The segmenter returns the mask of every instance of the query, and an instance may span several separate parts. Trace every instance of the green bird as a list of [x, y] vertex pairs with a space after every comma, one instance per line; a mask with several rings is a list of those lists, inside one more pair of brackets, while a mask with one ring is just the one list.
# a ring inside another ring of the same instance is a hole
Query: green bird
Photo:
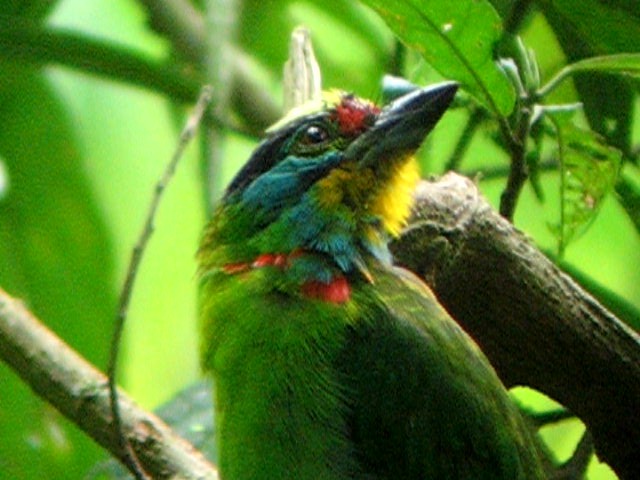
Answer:
[[458, 89], [455, 83], [445, 83], [408, 93], [382, 108], [348, 93], [334, 92], [295, 110], [273, 127], [229, 186], [221, 202], [205, 230], [199, 252], [201, 362], [213, 375], [215, 387], [216, 431], [221, 477], [225, 480], [280, 479], [312, 480], [329, 479], [535, 479], [544, 478], [529, 431], [485, 356], [441, 306], [427, 286], [409, 272], [393, 266], [387, 243], [405, 226], [412, 204], [412, 193], [419, 176], [414, 153], [448, 107]]

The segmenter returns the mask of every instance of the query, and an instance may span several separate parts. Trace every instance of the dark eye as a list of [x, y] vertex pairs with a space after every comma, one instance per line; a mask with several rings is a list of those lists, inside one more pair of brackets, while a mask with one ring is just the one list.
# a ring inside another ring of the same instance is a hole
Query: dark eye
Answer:
[[301, 145], [310, 146], [315, 145], [323, 143], [329, 139], [329, 134], [326, 129], [318, 125], [310, 125], [304, 132], [301, 137], [299, 141]]

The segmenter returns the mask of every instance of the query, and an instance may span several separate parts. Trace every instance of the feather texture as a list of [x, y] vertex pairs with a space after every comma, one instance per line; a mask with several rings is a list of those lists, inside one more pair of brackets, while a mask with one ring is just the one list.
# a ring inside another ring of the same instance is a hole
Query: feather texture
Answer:
[[446, 84], [408, 94], [382, 110], [351, 95], [336, 94], [279, 123], [230, 185], [222, 203], [205, 230], [199, 254], [201, 353], [203, 367], [214, 375], [220, 472], [224, 480], [283, 479], [312, 480], [544, 479], [529, 430], [482, 352], [437, 302], [430, 290], [409, 272], [392, 267], [386, 241], [399, 233], [408, 216], [418, 171], [413, 153], [452, 99], [456, 86]]

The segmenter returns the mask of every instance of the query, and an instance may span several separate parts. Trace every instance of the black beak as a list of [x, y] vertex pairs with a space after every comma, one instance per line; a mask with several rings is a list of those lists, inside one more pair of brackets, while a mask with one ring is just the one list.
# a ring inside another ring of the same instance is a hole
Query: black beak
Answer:
[[413, 91], [397, 99], [385, 107], [379, 115], [373, 126], [354, 141], [347, 149], [345, 153], [346, 159], [356, 160], [360, 166], [371, 166], [389, 159], [401, 158], [416, 151], [426, 137], [443, 115], [452, 101], [458, 88], [458, 84], [454, 82], [446, 82]]

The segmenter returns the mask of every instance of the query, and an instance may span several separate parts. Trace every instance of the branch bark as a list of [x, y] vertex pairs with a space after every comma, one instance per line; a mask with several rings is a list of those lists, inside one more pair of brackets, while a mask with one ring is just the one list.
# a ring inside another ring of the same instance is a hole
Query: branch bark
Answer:
[[[83, 359], [28, 312], [20, 302], [12, 298], [0, 289], [0, 357], [40, 396], [55, 407], [115, 457], [122, 460], [126, 454], [114, 433], [112, 423], [106, 377]], [[197, 451], [155, 416], [142, 410], [121, 391], [119, 401], [124, 431], [139, 460], [147, 472], [157, 479], [181, 479], [218, 480], [218, 474], [212, 465]]]
[[417, 203], [411, 226], [392, 248], [398, 262], [422, 276], [433, 289], [441, 302], [482, 348], [507, 386], [525, 385], [535, 388], [560, 402], [581, 418], [592, 434], [597, 452], [623, 479], [640, 478], [640, 463], [637, 456], [640, 442], [640, 338], [553, 264], [507, 221], [494, 211], [469, 179], [455, 174], [448, 174], [438, 181], [422, 183], [417, 193]]

